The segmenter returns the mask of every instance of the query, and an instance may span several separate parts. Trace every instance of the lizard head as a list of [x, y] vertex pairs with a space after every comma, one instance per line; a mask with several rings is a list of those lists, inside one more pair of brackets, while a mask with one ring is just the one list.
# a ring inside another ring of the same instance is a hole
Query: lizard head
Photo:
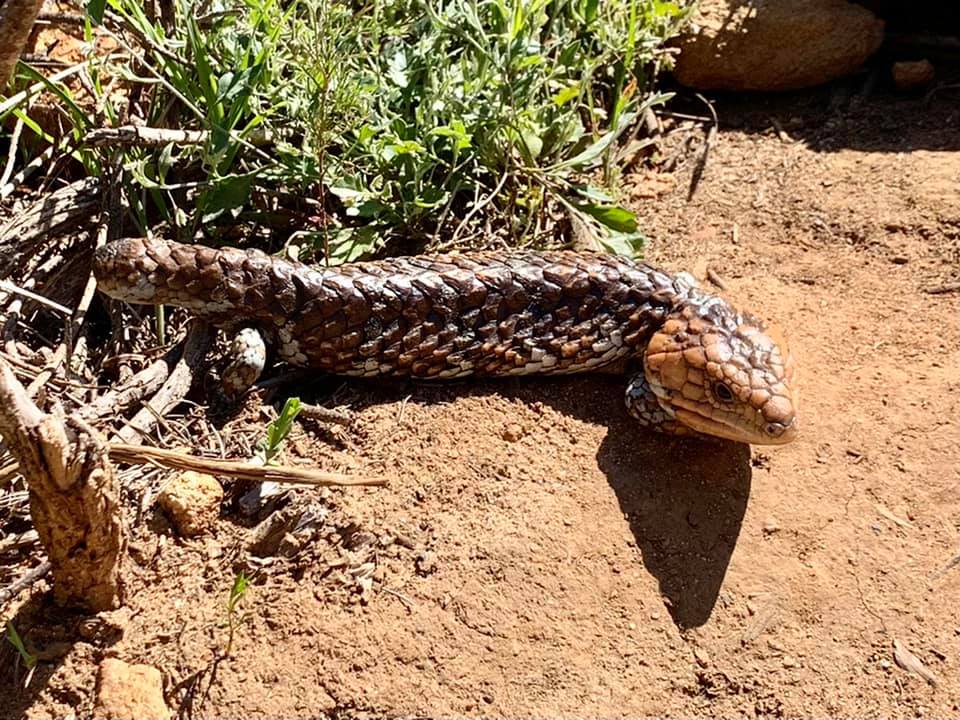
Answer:
[[647, 381], [665, 412], [686, 427], [700, 433], [752, 444], [786, 444], [798, 435], [798, 396], [793, 359], [783, 336], [752, 315], [737, 312], [725, 301], [717, 297], [695, 293], [667, 317], [660, 329], [650, 339], [644, 355], [644, 370]]

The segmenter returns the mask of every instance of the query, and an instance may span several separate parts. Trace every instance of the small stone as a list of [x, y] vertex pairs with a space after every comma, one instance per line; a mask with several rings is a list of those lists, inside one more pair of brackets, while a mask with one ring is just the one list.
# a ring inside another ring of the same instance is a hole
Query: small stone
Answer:
[[131, 608], [123, 607], [116, 610], [102, 612], [94, 616], [86, 618], [79, 623], [78, 628], [79, 635], [90, 642], [114, 642], [122, 636], [132, 616]]
[[298, 536], [288, 532], [281, 539], [277, 549], [277, 554], [284, 557], [292, 557], [298, 553], [302, 548], [304, 543], [304, 539]]
[[890, 258], [892, 263], [899, 265], [904, 265], [909, 263], [909, 257], [901, 255], [897, 255]]
[[771, 535], [778, 532], [780, 528], [778, 521], [774, 518], [770, 518], [763, 524], [763, 532], [768, 535]]
[[159, 504], [167, 514], [179, 534], [184, 537], [193, 537], [206, 531], [218, 517], [220, 504], [223, 498], [223, 489], [217, 480], [211, 475], [190, 471], [185, 471], [168, 483], [161, 492], [158, 498]]
[[425, 576], [434, 573], [437, 568], [437, 562], [433, 553], [428, 551], [423, 551], [418, 554], [415, 563], [418, 574]]
[[782, 663], [783, 667], [788, 669], [797, 667], [798, 663], [797, 659], [789, 655], [783, 656]]
[[884, 670], [891, 670], [892, 664], [889, 660], [885, 659], [881, 659], [879, 662], [879, 666]]
[[932, 84], [935, 76], [935, 69], [931, 62], [925, 59], [917, 61], [903, 61], [894, 63], [891, 70], [894, 83], [899, 90], [906, 91], [925, 88]]
[[131, 720], [135, 718], [150, 718], [154, 720], [169, 720], [170, 714], [164, 701], [161, 674], [155, 667], [139, 664], [128, 664], [116, 658], [106, 658], [100, 665], [94, 716], [108, 720]]
[[510, 424], [505, 427], [502, 433], [502, 438], [508, 442], [515, 442], [521, 439], [525, 435], [523, 428], [517, 424]]
[[703, 648], [698, 647], [694, 649], [694, 656], [697, 663], [701, 668], [707, 668], [710, 664], [710, 657], [707, 651]]
[[485, 693], [482, 697], [483, 701], [487, 704], [491, 704], [494, 702], [494, 698], [493, 694], [489, 693]]

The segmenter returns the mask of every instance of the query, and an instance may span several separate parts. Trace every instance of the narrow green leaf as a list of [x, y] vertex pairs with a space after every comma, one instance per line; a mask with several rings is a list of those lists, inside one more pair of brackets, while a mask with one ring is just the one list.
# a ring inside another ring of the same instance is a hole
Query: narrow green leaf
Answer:
[[584, 204], [577, 204], [577, 209], [589, 215], [608, 228], [621, 233], [634, 233], [638, 227], [636, 216], [628, 210], [620, 206], [614, 205]]
[[628, 233], [611, 232], [606, 235], [602, 235], [597, 239], [605, 249], [614, 254], [631, 258], [638, 258], [642, 257], [642, 253], [645, 242], [645, 237], [641, 232]]
[[87, 7], [87, 16], [97, 24], [102, 24], [106, 5], [106, 0], [89, 0]]
[[202, 213], [202, 222], [208, 222], [215, 219], [224, 212], [243, 207], [248, 201], [256, 175], [252, 173], [246, 175], [225, 177], [220, 179], [200, 195], [197, 202], [198, 208]]
[[558, 91], [553, 97], [554, 104], [558, 106], [563, 106], [579, 96], [580, 92], [580, 85], [572, 85]]
[[593, 165], [616, 140], [635, 118], [636, 113], [625, 113], [619, 118], [618, 127], [606, 133], [598, 140], [574, 157], [556, 164], [552, 169], [572, 168], [585, 169]]

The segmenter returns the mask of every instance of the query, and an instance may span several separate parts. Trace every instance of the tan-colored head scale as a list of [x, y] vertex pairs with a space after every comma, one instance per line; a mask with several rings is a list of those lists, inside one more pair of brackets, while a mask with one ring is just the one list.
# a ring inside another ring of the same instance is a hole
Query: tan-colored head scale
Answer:
[[798, 397], [793, 359], [783, 337], [751, 315], [737, 312], [725, 302], [717, 298], [695, 295], [670, 315], [649, 342], [644, 358], [645, 375], [661, 406], [678, 421], [698, 432], [753, 444], [782, 444], [792, 441], [798, 433]]

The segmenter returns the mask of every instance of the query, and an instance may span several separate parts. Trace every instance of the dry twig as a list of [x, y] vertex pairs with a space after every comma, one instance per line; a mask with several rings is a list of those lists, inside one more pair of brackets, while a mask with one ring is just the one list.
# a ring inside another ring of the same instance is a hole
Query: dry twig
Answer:
[[384, 479], [354, 477], [291, 466], [272, 465], [262, 466], [246, 462], [204, 458], [160, 448], [111, 442], [109, 449], [110, 457], [117, 462], [142, 464], [152, 463], [180, 470], [190, 470], [215, 475], [224, 475], [240, 479], [261, 482], [295, 483], [322, 486], [381, 486], [387, 484]]
[[951, 282], [935, 286], [927, 287], [924, 291], [929, 294], [946, 294], [954, 292], [960, 292], [960, 282]]
[[22, 592], [28, 589], [34, 584], [46, 576], [51, 571], [52, 567], [50, 561], [45, 561], [33, 568], [11, 584], [4, 588], [0, 589], [0, 606], [4, 605], [13, 599]]

